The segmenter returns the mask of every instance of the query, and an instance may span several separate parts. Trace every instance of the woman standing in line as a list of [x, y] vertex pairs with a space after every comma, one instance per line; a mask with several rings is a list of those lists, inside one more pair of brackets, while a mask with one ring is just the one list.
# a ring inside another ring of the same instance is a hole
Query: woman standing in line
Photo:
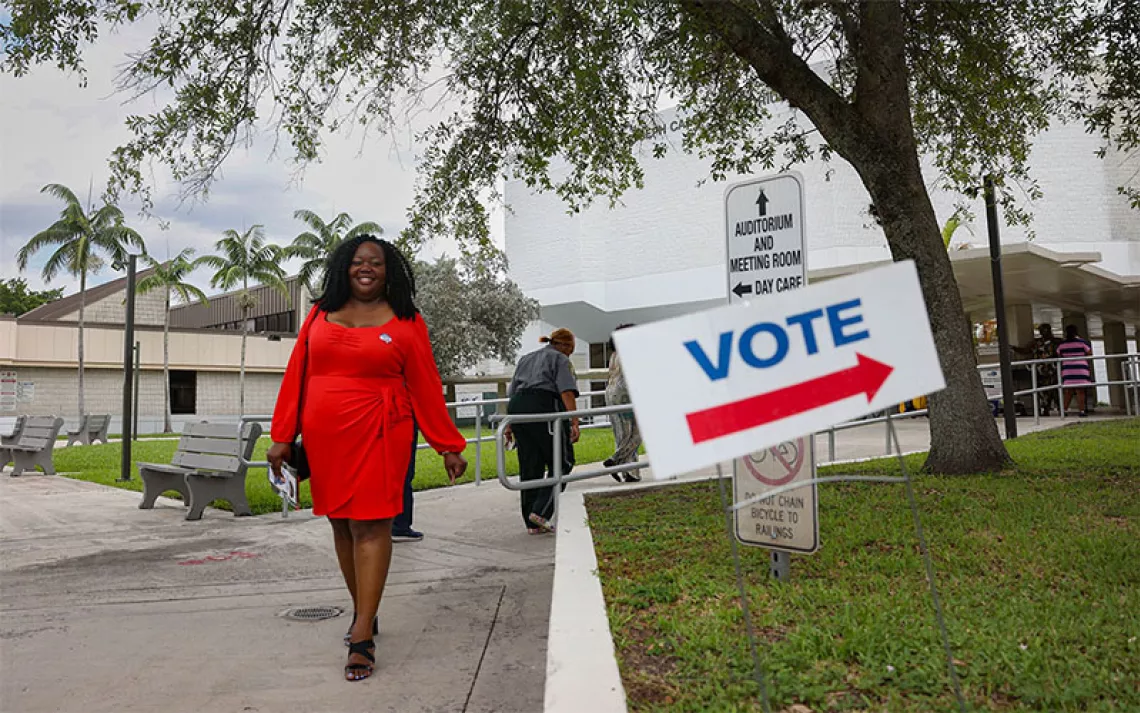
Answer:
[[393, 518], [402, 511], [404, 482], [412, 452], [413, 416], [428, 442], [442, 455], [451, 483], [465, 471], [465, 439], [449, 418], [425, 323], [416, 309], [414, 276], [407, 260], [390, 243], [364, 234], [343, 243], [330, 255], [324, 290], [302, 327], [280, 390], [272, 422], [269, 461], [276, 474], [289, 458], [296, 433], [298, 404], [303, 395], [301, 430], [309, 463], [314, 515], [327, 516], [332, 528], [337, 558], [355, 609], [345, 675], [350, 682], [367, 678], [373, 673], [375, 620], [391, 560]]
[[1056, 346], [1056, 355], [1062, 358], [1060, 369], [1061, 379], [1064, 392], [1064, 411], [1070, 411], [1074, 396], [1078, 399], [1079, 417], [1087, 417], [1086, 389], [1093, 383], [1091, 363], [1087, 358], [1093, 355], [1091, 344], [1079, 336], [1077, 325], [1068, 325], [1065, 331], [1066, 339]]
[[[520, 358], [509, 388], [508, 414], [541, 414], [576, 410], [576, 399], [579, 393], [569, 358], [575, 348], [575, 336], [567, 329], [557, 329], [548, 337], [540, 338], [546, 346]], [[551, 422], [511, 424], [510, 433], [516, 441], [521, 481], [526, 482], [554, 475], [553, 431]], [[553, 487], [520, 490], [521, 512], [524, 523], [531, 535], [552, 531], [550, 520], [553, 514]], [[563, 473], [569, 473], [574, 463], [572, 444], [579, 440], [578, 418], [563, 421]]]
[[[634, 413], [630, 411], [617, 414], [610, 414], [610, 418], [615, 440], [615, 453], [603, 462], [603, 466], [610, 467], [636, 462], [642, 441]], [[632, 403], [616, 346], [611, 338], [609, 344], [612, 354], [609, 365], [609, 374], [605, 392], [606, 406], [626, 405]], [[612, 477], [619, 482], [637, 482], [642, 479], [637, 471], [628, 471], [624, 473], [612, 473]], [[616, 332], [636, 325], [631, 324], [617, 326]]]

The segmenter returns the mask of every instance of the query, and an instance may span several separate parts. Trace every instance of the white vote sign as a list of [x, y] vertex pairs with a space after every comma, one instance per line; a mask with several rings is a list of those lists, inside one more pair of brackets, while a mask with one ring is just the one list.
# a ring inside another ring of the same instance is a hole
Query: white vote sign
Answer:
[[748, 181], [730, 186], [725, 193], [726, 232], [729, 303], [748, 301], [800, 288], [806, 285], [806, 251], [804, 243], [804, 211], [802, 179], [795, 172]]
[[625, 370], [635, 411], [657, 477], [668, 477], [764, 449], [945, 387], [913, 262], [907, 261], [773, 296], [748, 304], [733, 305], [615, 332], [614, 338]]

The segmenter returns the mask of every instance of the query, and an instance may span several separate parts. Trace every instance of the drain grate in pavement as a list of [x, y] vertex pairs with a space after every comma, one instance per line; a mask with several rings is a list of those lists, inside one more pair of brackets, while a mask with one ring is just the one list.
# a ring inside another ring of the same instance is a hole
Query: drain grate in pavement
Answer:
[[338, 607], [328, 606], [314, 606], [310, 607], [301, 607], [288, 610], [282, 615], [286, 618], [301, 621], [321, 621], [337, 617], [343, 614], [344, 610]]

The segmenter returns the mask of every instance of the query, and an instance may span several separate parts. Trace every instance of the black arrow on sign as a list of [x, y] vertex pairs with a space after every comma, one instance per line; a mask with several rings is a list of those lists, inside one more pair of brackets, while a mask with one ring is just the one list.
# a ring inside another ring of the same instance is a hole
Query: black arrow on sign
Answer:
[[739, 283], [731, 290], [736, 294], [738, 298], [742, 298], [746, 294], [753, 294], [753, 285], [746, 285], [742, 283]]
[[761, 190], [757, 199], [756, 203], [759, 208], [759, 216], [764, 217], [766, 214], [766, 207], [769, 200], [766, 196], [763, 190]]

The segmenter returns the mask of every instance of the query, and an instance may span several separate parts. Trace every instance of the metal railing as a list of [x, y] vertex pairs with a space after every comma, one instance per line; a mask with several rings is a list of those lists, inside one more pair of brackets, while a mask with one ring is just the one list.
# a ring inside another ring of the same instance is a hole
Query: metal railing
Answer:
[[[1063, 362], [1079, 360], [1055, 357], [1046, 359], [1014, 361], [1011, 366], [1027, 366], [1030, 373], [1031, 387], [1013, 392], [1014, 399], [1032, 395], [1034, 423], [1039, 426], [1041, 417], [1040, 394], [1053, 391], [1057, 392], [1057, 400], [1060, 417], [1064, 418], [1064, 388], [1074, 389], [1078, 387], [1065, 387], [1060, 381], [1060, 367]], [[1125, 400], [1124, 409], [1127, 415], [1140, 415], [1140, 354], [1126, 353], [1093, 356], [1079, 359], [1083, 361], [1116, 360], [1122, 361], [1122, 380], [1093, 381], [1078, 388], [1094, 388], [1102, 386], [1122, 386]], [[928, 415], [927, 408], [899, 413], [889, 413], [836, 425], [826, 430], [828, 445], [828, 463], [835, 462], [836, 432], [882, 423], [886, 424], [884, 454], [890, 454], [892, 450], [890, 429], [888, 421], [919, 417]], [[1051, 364], [1057, 367], [1057, 384], [1038, 385], [1038, 364]], [[978, 372], [998, 368], [997, 364], [978, 365]], [[991, 398], [987, 400], [1001, 402], [1001, 397]], [[1016, 409], [1016, 404], [1008, 406]]]
[[[537, 414], [511, 414], [491, 417], [499, 423], [495, 433], [497, 469], [498, 480], [502, 486], [509, 490], [519, 491], [552, 487], [552, 520], [557, 517], [559, 496], [565, 484], [572, 482], [644, 469], [651, 465], [648, 459], [613, 466], [568, 473], [563, 473], [564, 432], [562, 424], [569, 419], [582, 419], [632, 412], [633, 406], [629, 404], [594, 408], [581, 409], [574, 411]], [[551, 476], [535, 480], [511, 482], [506, 471], [505, 449], [507, 428], [517, 423], [550, 423], [553, 440], [553, 462]], [[606, 423], [593, 426], [602, 427], [610, 425]]]
[[[595, 468], [571, 473], [563, 473], [564, 434], [562, 424], [568, 419], [586, 419], [632, 412], [632, 404], [565, 412], [537, 414], [491, 416], [490, 421], [499, 423], [495, 436], [498, 480], [506, 489], [518, 491], [543, 488], [553, 488], [552, 499], [555, 517], [558, 510], [558, 498], [564, 486], [568, 483], [647, 468], [651, 464], [648, 459], [610, 467]], [[511, 482], [506, 471], [506, 430], [513, 423], [550, 423], [553, 437], [553, 471], [550, 477], [528, 481]], [[1035, 420], [1040, 423], [1039, 393], [1054, 389], [1058, 391], [1059, 405], [1063, 417], [1063, 386], [1060, 382], [1060, 364], [1073, 359], [1053, 358], [1012, 362], [1011, 366], [1030, 366], [1032, 388], [1015, 391], [1014, 398], [1032, 395]], [[1117, 359], [1122, 361], [1123, 380], [1094, 381], [1079, 388], [1095, 388], [1099, 386], [1123, 386], [1125, 393], [1125, 411], [1130, 415], [1140, 415], [1140, 354], [1106, 355], [1087, 357], [1088, 361]], [[828, 463], [835, 462], [835, 438], [837, 432], [885, 423], [885, 455], [892, 452], [892, 423], [900, 419], [913, 418], [928, 415], [927, 408], [900, 413], [885, 412], [881, 415], [838, 424], [817, 435], [828, 434]], [[1038, 386], [1036, 364], [1055, 363], [1058, 367], [1058, 384]], [[978, 371], [992, 369], [994, 365], [978, 365]]]
[[[556, 515], [559, 494], [565, 485], [572, 482], [644, 469], [651, 465], [648, 459], [614, 466], [564, 473], [562, 453], [565, 446], [562, 424], [568, 419], [579, 418], [581, 430], [610, 427], [609, 416], [633, 411], [632, 405], [581, 408], [576, 411], [518, 415], [486, 414], [486, 407], [497, 408], [508, 403], [510, 398], [481, 398], [476, 400], [446, 402], [447, 409], [454, 410], [458, 421], [459, 409], [474, 408], [475, 437], [465, 439], [468, 444], [496, 443], [497, 478], [503, 487], [517, 491], [553, 487], [552, 501]], [[550, 423], [553, 436], [554, 460], [552, 477], [528, 481], [511, 482], [506, 472], [506, 428], [513, 423], [541, 423]], [[1031, 388], [1014, 392], [1014, 397], [1032, 396], [1035, 423], [1040, 423], [1039, 393], [1057, 391], [1060, 414], [1064, 417], [1064, 385], [1060, 383], [1060, 367], [1063, 362], [1075, 359], [1056, 358], [1016, 361], [1011, 366], [1029, 366]], [[1121, 360], [1123, 378], [1118, 380], [1094, 381], [1080, 387], [1123, 386], [1125, 398], [1125, 412], [1130, 415], [1140, 415], [1140, 353], [1089, 356], [1084, 361]], [[928, 415], [927, 408], [900, 413], [884, 412], [880, 415], [835, 425], [817, 435], [828, 434], [828, 463], [835, 462], [836, 436], [838, 432], [882, 423], [886, 424], [884, 454], [891, 453], [891, 421]], [[1038, 371], [1035, 366], [1052, 362], [1057, 366], [1058, 383], [1041, 386], [1037, 384]], [[239, 418], [238, 432], [249, 422], [271, 423], [272, 417], [268, 415], [250, 415]], [[477, 446], [474, 457], [476, 486], [482, 483], [482, 448]], [[577, 403], [604, 395], [605, 391], [590, 391], [579, 395]], [[269, 468], [269, 462], [240, 459], [245, 466], [256, 468]], [[489, 425], [498, 424], [493, 436], [484, 437], [482, 433], [485, 421]], [[282, 515], [287, 518], [288, 506], [283, 497]], [[993, 369], [995, 364], [977, 366], [979, 371]], [[417, 450], [431, 448], [428, 443], [417, 443]]]
[[[493, 436], [483, 438], [482, 433], [483, 421], [495, 416], [485, 416], [483, 407], [504, 405], [509, 402], [510, 398], [501, 398], [487, 399], [482, 398], [472, 401], [456, 401], [444, 403], [449, 411], [455, 409], [456, 421], [460, 418], [457, 411], [461, 408], [475, 407], [475, 437], [465, 439], [467, 444], [479, 444], [496, 440]], [[247, 423], [272, 424], [272, 415], [247, 415], [239, 418], [236, 426], [240, 440], [242, 431]], [[482, 481], [482, 447], [476, 447], [474, 456], [475, 482], [478, 487]], [[248, 460], [239, 455], [238, 460], [248, 468], [269, 468], [268, 460]], [[604, 396], [605, 391], [591, 391], [580, 394], [577, 398], [578, 402], [597, 396]], [[579, 426], [583, 429], [607, 427], [609, 423], [592, 423]], [[282, 497], [282, 517], [288, 517], [288, 502]], [[431, 448], [429, 443], [417, 443], [416, 450]]]

